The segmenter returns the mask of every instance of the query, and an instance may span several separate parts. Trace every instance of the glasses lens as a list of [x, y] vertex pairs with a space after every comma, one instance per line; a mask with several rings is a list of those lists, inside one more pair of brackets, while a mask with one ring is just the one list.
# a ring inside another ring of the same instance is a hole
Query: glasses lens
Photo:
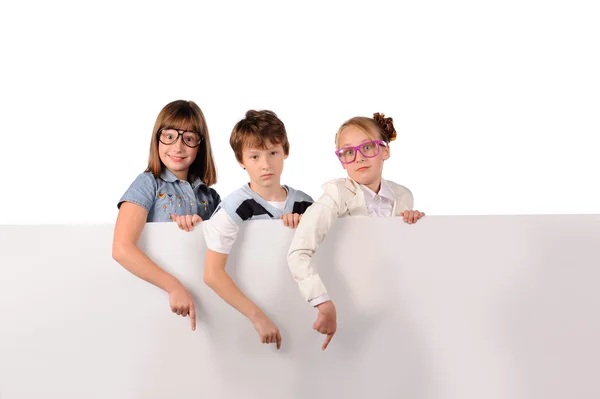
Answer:
[[191, 132], [187, 131], [183, 133], [183, 139], [185, 144], [191, 147], [195, 147], [198, 146], [201, 140], [200, 135], [194, 132]]
[[160, 134], [159, 139], [162, 143], [168, 145], [173, 143], [177, 140], [178, 136], [178, 132], [176, 130], [172, 129], [163, 129]]
[[361, 150], [362, 154], [366, 157], [373, 157], [377, 155], [378, 153], [379, 148], [377, 143], [375, 142], [368, 142], [361, 146]]
[[340, 157], [341, 162], [346, 163], [352, 162], [353, 161], [355, 157], [355, 153], [354, 149], [349, 148], [347, 149], [341, 149], [338, 153], [339, 159]]

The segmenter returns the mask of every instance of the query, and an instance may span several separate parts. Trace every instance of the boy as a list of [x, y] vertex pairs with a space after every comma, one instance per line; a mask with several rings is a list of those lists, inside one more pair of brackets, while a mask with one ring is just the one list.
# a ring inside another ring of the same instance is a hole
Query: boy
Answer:
[[284, 224], [292, 228], [296, 228], [303, 213], [313, 202], [312, 198], [303, 192], [280, 184], [280, 178], [285, 160], [289, 153], [289, 144], [284, 124], [272, 111], [257, 111], [251, 110], [234, 126], [230, 139], [230, 144], [240, 165], [247, 171], [250, 182], [223, 199], [210, 219], [202, 224], [207, 246], [204, 274], [204, 282], [223, 299], [250, 320], [258, 333], [262, 343], [276, 343], [278, 350], [281, 345], [281, 335], [276, 325], [264, 314], [260, 308], [244, 295], [225, 271], [226, 262], [242, 222], [251, 219], [282, 219]]

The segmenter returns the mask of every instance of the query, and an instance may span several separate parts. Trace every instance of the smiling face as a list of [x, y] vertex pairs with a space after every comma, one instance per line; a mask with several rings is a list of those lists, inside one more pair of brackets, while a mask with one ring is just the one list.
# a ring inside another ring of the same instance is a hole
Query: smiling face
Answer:
[[161, 143], [159, 146], [159, 156], [164, 165], [177, 177], [182, 180], [186, 180], [189, 168], [195, 159], [197, 153], [197, 149], [190, 149], [178, 143], [168, 146]]
[[[372, 157], [365, 157], [359, 150], [354, 150], [356, 157], [353, 162], [341, 164], [347, 172], [348, 176], [358, 183], [366, 186], [378, 193], [381, 180], [384, 160], [388, 159], [390, 155], [389, 147], [372, 143], [370, 150], [376, 150], [379, 145], [379, 153]], [[364, 146], [365, 143], [381, 139], [377, 133], [373, 132], [368, 132], [355, 125], [351, 124], [342, 129], [338, 135], [337, 144], [337, 149], [342, 150], [348, 147]]]
[[[160, 139], [158, 143], [158, 151], [161, 162], [178, 178], [182, 180], [187, 180], [189, 169], [196, 158], [199, 147], [191, 148], [188, 145], [184, 144], [184, 136], [179, 136], [174, 144], [165, 145]], [[167, 141], [174, 139], [170, 137]]]

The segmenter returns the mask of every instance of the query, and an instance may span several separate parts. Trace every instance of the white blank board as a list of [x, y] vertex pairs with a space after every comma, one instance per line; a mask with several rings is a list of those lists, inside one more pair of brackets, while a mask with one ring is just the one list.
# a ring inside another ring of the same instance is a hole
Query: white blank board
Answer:
[[0, 399], [58, 398], [308, 398], [515, 399], [594, 398], [600, 397], [600, 215], [560, 215], [552, 216], [430, 216], [410, 226], [398, 219], [357, 218], [337, 221], [314, 260], [338, 310], [338, 331], [326, 352], [319, 349], [324, 337], [311, 329], [317, 312], [303, 301], [287, 267], [286, 254], [293, 232], [278, 221], [254, 221], [245, 224], [226, 268], [235, 281], [279, 325], [284, 339], [282, 348], [261, 344], [249, 321], [226, 304], [202, 282], [205, 246], [200, 228], [188, 234], [173, 224], [147, 224], [139, 244], [158, 264], [178, 277], [195, 295], [198, 312], [198, 329], [192, 333], [189, 319], [171, 314], [166, 293], [128, 273], [111, 258], [113, 225], [0, 226]]

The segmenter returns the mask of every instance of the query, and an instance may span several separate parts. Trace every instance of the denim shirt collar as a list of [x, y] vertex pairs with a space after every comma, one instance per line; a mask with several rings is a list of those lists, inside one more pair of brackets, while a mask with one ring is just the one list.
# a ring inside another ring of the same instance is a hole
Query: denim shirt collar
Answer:
[[[168, 182], [172, 183], [177, 181], [181, 181], [181, 179], [177, 178], [168, 168], [164, 168], [162, 172], [161, 173], [160, 178], [165, 181]], [[205, 185], [205, 183], [198, 177], [196, 177], [192, 183], [191, 185], [193, 189], [195, 189], [199, 186], [201, 185]]]

